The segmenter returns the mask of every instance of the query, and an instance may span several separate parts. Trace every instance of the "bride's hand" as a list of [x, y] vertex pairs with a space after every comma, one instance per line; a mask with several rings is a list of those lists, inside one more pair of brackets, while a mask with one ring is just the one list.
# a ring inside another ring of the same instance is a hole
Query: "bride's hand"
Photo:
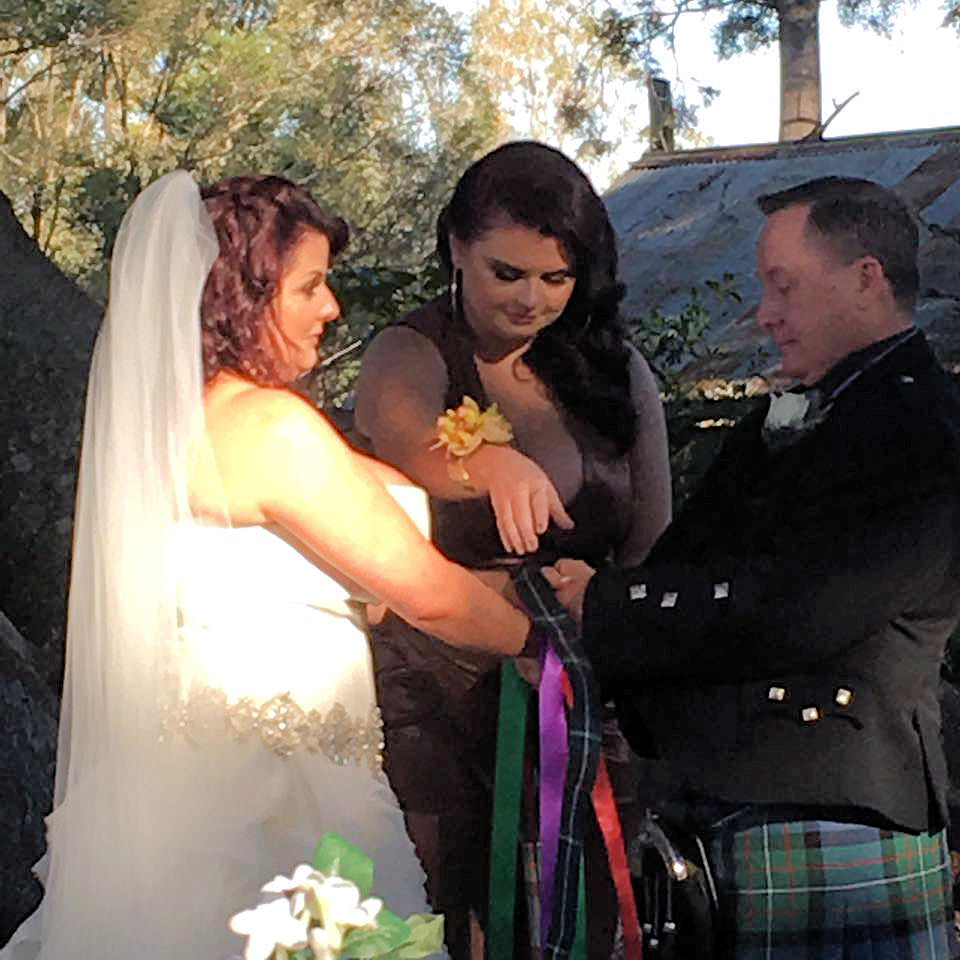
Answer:
[[578, 623], [582, 622], [584, 596], [590, 580], [596, 571], [583, 561], [561, 557], [553, 567], [542, 567], [542, 574], [554, 589], [558, 600], [570, 613]]
[[539, 542], [538, 537], [545, 532], [551, 520], [563, 529], [573, 529], [574, 523], [566, 511], [553, 483], [540, 466], [527, 456], [509, 447], [484, 445], [473, 463], [467, 460], [467, 468], [488, 493], [502, 543], [506, 551], [520, 555], [536, 551]]

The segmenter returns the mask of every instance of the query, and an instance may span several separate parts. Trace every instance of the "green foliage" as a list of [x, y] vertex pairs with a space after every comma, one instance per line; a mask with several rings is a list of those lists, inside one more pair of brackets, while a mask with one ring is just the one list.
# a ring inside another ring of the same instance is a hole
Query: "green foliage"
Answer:
[[374, 871], [374, 861], [362, 850], [336, 833], [326, 833], [321, 838], [314, 851], [312, 862], [313, 868], [327, 876], [336, 875], [353, 883], [357, 888], [361, 897], [368, 897], [373, 889]]
[[59, 3], [30, 3], [30, 22], [0, 19], [0, 131], [0, 178], [27, 230], [57, 263], [100, 296], [105, 288], [103, 273], [121, 214], [135, 188], [178, 166], [191, 169], [202, 182], [237, 173], [276, 172], [304, 183], [328, 206], [347, 216], [355, 227], [346, 262], [359, 266], [413, 269], [432, 250], [435, 217], [462, 168], [496, 141], [499, 114], [484, 84], [467, 64], [463, 33], [446, 11], [430, 0], [352, 0], [351, 4], [304, 0], [214, 0], [200, 5], [191, 0], [102, 0], [98, 3], [64, 0]]
[[[706, 352], [704, 337], [714, 315], [699, 288], [691, 287], [688, 300], [680, 310], [666, 314], [657, 306], [644, 316], [626, 319], [631, 339], [647, 360], [668, 396], [675, 393], [679, 384], [678, 376], [681, 366]], [[720, 280], [706, 280], [703, 285], [715, 310], [730, 302], [741, 303], [741, 297], [734, 284], [734, 275], [726, 272]]]
[[838, 4], [838, 12], [841, 23], [846, 26], [862, 25], [879, 34], [886, 37], [890, 36], [897, 15], [903, 5], [903, 0], [841, 0]]
[[[649, 59], [651, 46], [660, 39], [673, 50], [676, 24], [681, 16], [692, 14], [702, 15], [718, 11], [725, 13], [724, 19], [714, 28], [715, 48], [718, 56], [725, 59], [740, 53], [750, 52], [778, 41], [780, 20], [798, 0], [677, 0], [666, 6], [656, 5], [650, 0], [637, 0], [624, 12], [608, 12], [603, 19], [603, 32], [612, 50], [626, 57]], [[906, 0], [838, 0], [838, 11], [842, 23], [847, 26], [862, 26], [888, 36], [898, 13]], [[951, 9], [947, 3], [948, 21], [951, 16]]]
[[741, 53], [750, 52], [777, 42], [779, 35], [779, 23], [777, 13], [772, 7], [757, 3], [752, 4], [746, 3], [740, 5], [727, 16], [714, 30], [715, 49], [719, 58], [726, 59]]
[[547, 141], [574, 156], [594, 175], [603, 172], [610, 154], [625, 143], [637, 143], [647, 118], [642, 111], [622, 109], [624, 98], [644, 88], [648, 65], [644, 57], [629, 55], [617, 41], [618, 16], [599, 0], [486, 0], [471, 20], [470, 63], [482, 74], [514, 135]]
[[13, 49], [23, 50], [57, 46], [72, 37], [87, 35], [97, 30], [117, 28], [128, 18], [131, 3], [120, 0], [102, 0], [96, 3], [89, 0], [0, 0], [0, 42], [8, 42]]
[[[326, 409], [341, 407], [347, 403], [359, 372], [363, 350], [375, 334], [390, 322], [402, 316], [436, 296], [444, 287], [445, 283], [437, 258], [431, 257], [416, 268], [408, 270], [385, 267], [371, 267], [348, 263], [335, 269], [331, 282], [342, 308], [343, 320], [327, 328], [324, 341], [324, 353], [329, 360], [311, 375], [309, 391], [316, 404]], [[341, 356], [336, 354], [349, 350]]]
[[89, 266], [76, 270], [76, 277], [97, 300], [105, 302], [108, 279], [106, 265], [112, 253], [118, 231], [124, 214], [141, 188], [141, 181], [137, 176], [115, 169], [101, 168], [93, 171], [81, 179], [77, 187], [73, 205], [73, 220], [78, 231], [85, 231], [96, 246], [97, 255]]
[[342, 957], [346, 960], [389, 957], [396, 956], [395, 951], [410, 939], [410, 926], [397, 915], [386, 909], [381, 909], [377, 916], [377, 927], [355, 929], [347, 933], [343, 942]]

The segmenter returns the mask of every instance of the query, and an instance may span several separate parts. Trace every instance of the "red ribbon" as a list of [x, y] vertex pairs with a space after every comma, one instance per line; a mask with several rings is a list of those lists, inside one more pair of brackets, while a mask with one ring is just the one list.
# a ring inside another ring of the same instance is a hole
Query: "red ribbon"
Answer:
[[624, 960], [642, 960], [642, 939], [620, 817], [615, 802], [613, 790], [605, 757], [600, 755], [597, 777], [592, 793], [592, 799], [597, 820], [604, 838], [610, 871], [615, 887], [624, 939]]

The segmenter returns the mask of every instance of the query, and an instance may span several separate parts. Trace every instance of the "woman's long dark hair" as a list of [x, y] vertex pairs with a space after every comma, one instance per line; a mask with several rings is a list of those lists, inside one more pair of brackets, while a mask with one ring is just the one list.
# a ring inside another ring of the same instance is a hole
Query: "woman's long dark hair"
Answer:
[[448, 273], [453, 270], [449, 235], [468, 245], [501, 220], [508, 220], [556, 238], [575, 271], [576, 281], [569, 303], [558, 319], [537, 334], [524, 358], [564, 410], [592, 426], [602, 436], [612, 441], [621, 455], [634, 443], [636, 417], [630, 394], [629, 355], [618, 307], [625, 289], [618, 279], [616, 238], [603, 203], [582, 171], [561, 152], [536, 141], [518, 141], [501, 146], [474, 163], [462, 176], [438, 221], [438, 254]]

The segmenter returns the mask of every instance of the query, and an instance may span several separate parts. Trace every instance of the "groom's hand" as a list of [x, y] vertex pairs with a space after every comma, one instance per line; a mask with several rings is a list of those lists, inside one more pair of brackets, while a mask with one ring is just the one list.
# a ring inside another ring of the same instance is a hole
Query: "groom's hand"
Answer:
[[583, 599], [587, 586], [595, 571], [592, 567], [580, 560], [561, 558], [551, 567], [542, 568], [543, 575], [553, 588], [559, 601], [568, 611], [578, 623], [582, 622]]

